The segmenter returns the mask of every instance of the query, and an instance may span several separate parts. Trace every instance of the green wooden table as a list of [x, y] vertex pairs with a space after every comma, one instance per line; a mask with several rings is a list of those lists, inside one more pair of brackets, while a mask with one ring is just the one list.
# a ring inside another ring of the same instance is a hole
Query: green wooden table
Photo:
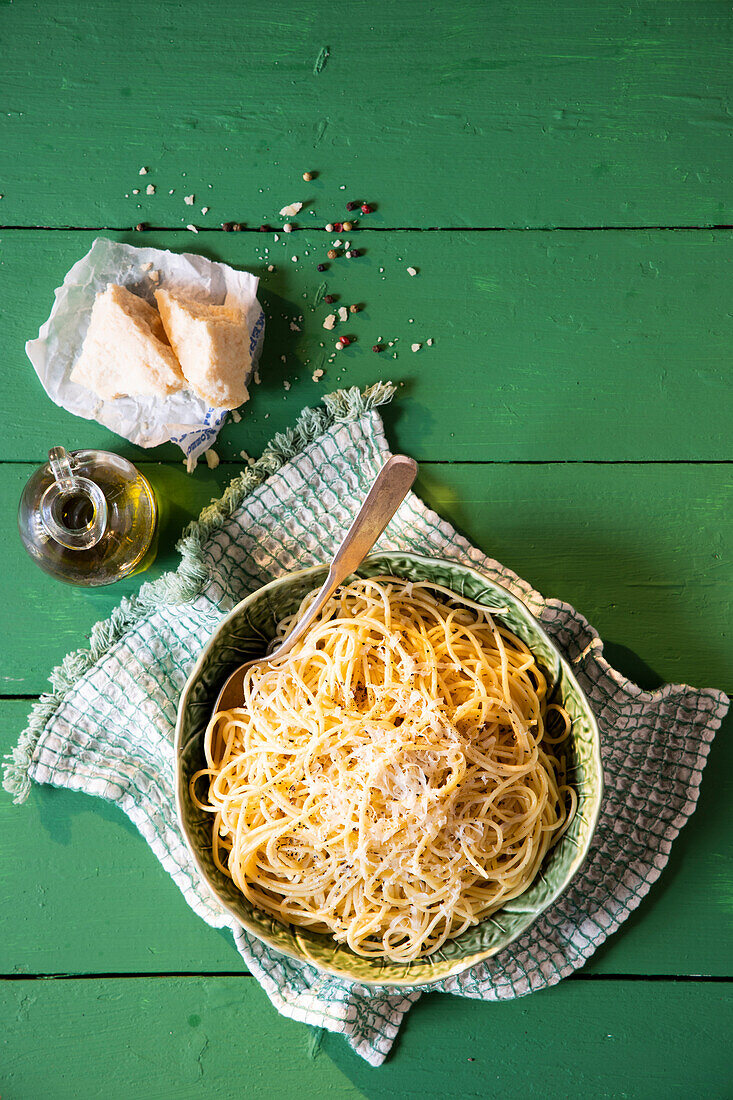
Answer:
[[[20, 488], [51, 445], [107, 447], [138, 460], [164, 499], [162, 551], [152, 576], [175, 564], [176, 533], [240, 469], [242, 448], [256, 456], [271, 435], [333, 388], [390, 377], [404, 385], [385, 417], [391, 443], [420, 460], [419, 493], [474, 541], [548, 594], [572, 602], [597, 626], [615, 665], [648, 688], [668, 679], [731, 689], [730, 589], [730, 279], [730, 11], [726, 2], [402, 0], [401, 4], [167, 0], [80, 4], [74, 0], [20, 0], [0, 4], [0, 307], [5, 387], [0, 482], [5, 536], [2, 541], [2, 743], [9, 750], [50, 670], [140, 579], [92, 593], [56, 585], [25, 558], [13, 527]], [[729, 1097], [730, 941], [733, 886], [728, 839], [733, 757], [730, 720], [713, 745], [697, 811], [674, 846], [669, 866], [639, 910], [581, 972], [549, 991], [499, 1006], [428, 995], [411, 1011], [389, 1062], [371, 1070], [334, 1035], [315, 1048], [307, 1028], [278, 1017], [229, 940], [198, 921], [129, 821], [102, 801], [39, 787], [21, 809], [0, 798], [2, 1100], [74, 1097], [650, 1097]], [[100, 231], [118, 240], [200, 252], [259, 273], [268, 325], [261, 380], [242, 421], [221, 433], [219, 469], [186, 475], [174, 446], [146, 453], [50, 404], [25, 359], [23, 345], [49, 313], [53, 290]], [[351, 327], [358, 340], [331, 365], [316, 295], [322, 280], [343, 301], [364, 303]], [[364, 255], [317, 274], [328, 236], [323, 228], [357, 198], [377, 205], [351, 236]], [[308, 200], [290, 237], [256, 232], [293, 200]], [[369, 350], [379, 336], [396, 344], [378, 357]]]

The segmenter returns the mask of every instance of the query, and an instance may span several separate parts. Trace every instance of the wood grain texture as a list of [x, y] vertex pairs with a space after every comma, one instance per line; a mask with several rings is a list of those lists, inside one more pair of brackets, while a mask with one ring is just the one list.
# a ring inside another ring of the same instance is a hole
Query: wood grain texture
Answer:
[[[410, 1013], [394, 1053], [379, 1071], [366, 1066], [337, 1036], [327, 1034], [316, 1057], [308, 1056], [309, 1033], [303, 1026], [278, 1016], [252, 979], [159, 979], [148, 980], [15, 982], [0, 985], [5, 1025], [0, 1043], [4, 1049], [0, 1077], [4, 1095], [22, 1100], [51, 1095], [57, 1100], [82, 1096], [115, 1100], [252, 1097], [285, 1100], [311, 1095], [339, 1100], [441, 1097], [533, 1097], [549, 1100], [584, 1097], [668, 1100], [700, 1095], [712, 1100], [729, 1096], [728, 1034], [732, 1021], [732, 992], [716, 985], [660, 983], [568, 983], [517, 1001], [497, 1004], [473, 1003], [435, 994], [424, 996]], [[691, 1020], [706, 1020], [691, 1043]], [[43, 1038], [35, 1047], [26, 1040], [29, 1032]], [[571, 1038], [563, 1050], [561, 1034]]]
[[[547, 596], [565, 599], [582, 611], [606, 640], [631, 650], [662, 680], [731, 688], [730, 595], [731, 480], [728, 466], [687, 465], [521, 464], [472, 465], [423, 463], [417, 489], [427, 501], [485, 551], [502, 560]], [[39, 571], [26, 554], [11, 527], [0, 544], [0, 574], [14, 577], [2, 606], [0, 624], [15, 643], [5, 653], [0, 683], [3, 694], [35, 694], [45, 689], [48, 672], [71, 649], [83, 646], [93, 622], [108, 616], [123, 595], [136, 591], [143, 578], [134, 576], [105, 589], [87, 590], [61, 585]], [[172, 546], [184, 522], [220, 491], [238, 468], [220, 466], [214, 474], [203, 468], [190, 478], [181, 465], [140, 465], [158, 488], [164, 505], [161, 555], [148, 577], [178, 564]], [[0, 508], [11, 517], [31, 467], [24, 464], [0, 463]]]
[[[733, 234], [729, 232], [363, 233], [364, 255], [355, 260], [336, 259], [322, 275], [316, 269], [332, 239], [321, 233], [293, 233], [275, 242], [269, 234], [119, 234], [117, 238], [177, 250], [192, 249], [261, 274], [261, 298], [268, 317], [261, 377], [240, 424], [228, 426], [216, 448], [224, 458], [235, 458], [242, 448], [256, 455], [276, 431], [291, 425], [301, 408], [341, 385], [364, 385], [388, 376], [405, 385], [385, 418], [394, 446], [422, 460], [597, 460], [724, 459], [730, 457], [730, 348], [733, 343], [733, 315], [720, 307], [720, 294], [733, 254]], [[23, 350], [51, 310], [54, 289], [93, 241], [95, 233], [0, 232], [0, 311], [6, 360], [5, 416], [0, 459], [40, 460], [51, 445], [116, 447], [135, 458], [146, 455], [94, 423], [73, 417], [46, 399]], [[327, 364], [338, 334], [321, 327], [331, 307], [313, 302], [321, 283], [341, 304], [362, 303], [364, 308], [343, 326], [357, 341]], [[170, 444], [146, 456], [181, 459], [179, 449]], [[379, 337], [397, 344], [378, 356], [370, 350]], [[320, 383], [311, 381], [316, 366], [327, 370]], [[407, 274], [409, 264], [420, 270], [416, 277]]]
[[[19, 808], [0, 798], [0, 974], [111, 974], [200, 973], [244, 971], [244, 965], [228, 933], [208, 928], [188, 907], [179, 891], [128, 819], [116, 808], [97, 798], [47, 787], [34, 787], [27, 804]], [[694, 975], [733, 976], [725, 944], [730, 941], [733, 921], [730, 886], [733, 875], [730, 850], [726, 842], [727, 812], [733, 793], [733, 721], [729, 718], [715, 741], [704, 776], [698, 809], [675, 843], [668, 866], [640, 907], [584, 968], [581, 975]], [[0, 700], [0, 753], [9, 751], [22, 728], [29, 705], [26, 700]]]
[[[6, 224], [131, 226], [142, 219], [174, 228], [193, 220], [182, 195], [196, 193], [196, 209], [211, 207], [201, 221], [270, 221], [283, 204], [301, 197], [316, 200], [320, 221], [331, 220], [349, 197], [379, 203], [373, 224], [395, 226], [696, 225], [730, 223], [729, 7], [716, 1], [629, 4], [621, 0], [503, 3], [404, 0], [387, 8], [365, 3], [314, 6], [302, 0], [281, 4], [204, 0], [194, 6], [157, 0], [154, 20], [144, 0], [96, 5], [83, 22], [74, 0], [1, 5], [0, 10], [4, 63], [0, 144], [4, 153], [1, 221]], [[307, 188], [300, 176], [313, 168], [321, 175]], [[158, 188], [154, 197], [144, 195], [148, 181]], [[144, 165], [152, 170], [141, 182], [137, 169]]]

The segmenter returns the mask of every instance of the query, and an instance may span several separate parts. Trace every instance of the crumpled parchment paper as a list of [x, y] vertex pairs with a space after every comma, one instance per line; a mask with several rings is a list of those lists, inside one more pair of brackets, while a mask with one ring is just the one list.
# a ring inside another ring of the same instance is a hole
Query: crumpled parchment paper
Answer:
[[[248, 385], [260, 357], [264, 335], [265, 316], [256, 296], [258, 277], [200, 256], [120, 243], [97, 237], [88, 253], [69, 270], [61, 287], [55, 290], [55, 302], [48, 320], [41, 327], [37, 338], [26, 342], [26, 351], [46, 392], [55, 403], [75, 415], [98, 422], [137, 445], [148, 448], [170, 440], [180, 446], [191, 470], [199, 456], [214, 443], [228, 410], [211, 408], [192, 391], [181, 391], [163, 398], [151, 395], [122, 397], [106, 401], [70, 380], [71, 370], [82, 348], [96, 294], [117, 282], [155, 305], [154, 290], [160, 287], [217, 304], [239, 305], [245, 311], [251, 335], [250, 348], [252, 363], [246, 367]], [[157, 271], [158, 281], [150, 279]]]

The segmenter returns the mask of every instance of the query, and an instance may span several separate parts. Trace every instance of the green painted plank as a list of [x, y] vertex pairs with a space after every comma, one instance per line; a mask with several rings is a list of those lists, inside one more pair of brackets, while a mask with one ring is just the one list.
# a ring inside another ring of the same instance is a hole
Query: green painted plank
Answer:
[[[119, 238], [182, 250], [193, 249], [262, 274], [262, 300], [269, 317], [261, 379], [241, 423], [227, 427], [220, 446], [222, 457], [233, 458], [243, 448], [257, 454], [276, 430], [289, 426], [301, 408], [340, 385], [364, 385], [386, 376], [405, 384], [399, 401], [385, 413], [393, 444], [421, 460], [712, 459], [729, 458], [730, 388], [729, 351], [733, 338], [733, 316], [719, 307], [731, 257], [731, 232], [609, 232], [363, 233], [356, 242], [366, 250], [359, 259], [334, 261], [322, 276], [316, 269], [330, 238], [321, 233], [282, 234], [278, 243], [265, 234], [121, 234]], [[131, 447], [95, 423], [71, 417], [47, 400], [26, 358], [23, 345], [46, 318], [65, 272], [90, 246], [95, 234], [78, 232], [0, 231], [0, 316], [6, 361], [5, 416], [0, 458], [38, 460], [52, 444]], [[325, 359], [338, 336], [321, 328], [330, 307], [312, 305], [321, 281], [344, 304], [363, 303], [364, 310], [350, 319], [346, 330], [358, 339], [329, 366]], [[379, 356], [370, 351], [378, 337], [399, 342]], [[148, 457], [181, 457], [171, 444]], [[321, 383], [311, 381], [315, 367], [327, 368]], [[409, 349], [414, 342], [424, 345], [416, 355]], [[420, 270], [415, 278], [408, 276], [408, 265]]]
[[[47, 787], [34, 787], [27, 803], [19, 808], [0, 792], [0, 926], [4, 928], [0, 949], [0, 974], [205, 972], [238, 971], [244, 967], [228, 933], [210, 929], [194, 915], [141, 837], [121, 812], [99, 799]], [[673, 847], [670, 863], [641, 906], [584, 969], [583, 974], [699, 975], [730, 976], [733, 866], [726, 838], [729, 807], [733, 792], [733, 719], [729, 718], [713, 746], [703, 782], [699, 806]], [[22, 727], [28, 704], [18, 699], [0, 701], [0, 753], [8, 752]]]
[[[6, 1022], [1, 1041], [4, 1054], [0, 1077], [4, 1095], [20, 1100], [44, 1096], [125, 1098], [260, 1097], [282, 1100], [305, 1096], [339, 1098], [501, 1097], [584, 1098], [722, 1098], [730, 1095], [728, 1045], [732, 1003], [730, 988], [698, 983], [569, 983], [515, 1002], [491, 1004], [427, 995], [412, 1009], [393, 1054], [380, 1069], [372, 1069], [352, 1052], [341, 1037], [327, 1034], [316, 1057], [308, 1055], [311, 1033], [304, 1025], [279, 1017], [251, 978], [5, 982], [0, 991]], [[690, 1043], [692, 1020], [705, 1020]]]
[[[340, 4], [318, 7], [300, 0], [274, 6], [261, 0], [244, 4], [158, 0], [153, 20], [144, 0], [95, 5], [91, 19], [72, 0], [2, 5], [0, 22], [4, 51], [0, 144], [4, 151], [2, 219], [6, 224], [132, 225], [143, 218], [172, 228], [192, 220], [182, 196], [191, 193], [211, 210], [201, 221], [271, 221], [282, 205], [300, 196], [313, 200], [318, 221], [332, 220], [350, 197], [379, 203], [375, 224], [396, 226], [692, 225], [730, 223], [729, 7], [715, 0], [653, 4], [606, 0], [486, 5], [479, 0], [425, 4], [412, 0], [388, 7]], [[308, 169], [321, 173], [315, 185], [305, 187], [300, 175]], [[139, 166], [150, 166], [139, 198]], [[148, 180], [158, 188], [154, 197], [143, 194]], [[315, 71], [325, 48], [330, 51], [320, 72]]]
[[[661, 679], [730, 688], [731, 650], [730, 623], [731, 573], [726, 547], [731, 528], [731, 482], [729, 466], [700, 464], [526, 464], [460, 465], [424, 463], [417, 491], [478, 545], [520, 573], [547, 596], [565, 599], [584, 613], [607, 640], [635, 651]], [[83, 645], [92, 623], [108, 615], [123, 595], [136, 591], [142, 578], [133, 577], [105, 589], [83, 590], [60, 584], [39, 571], [27, 556], [11, 527], [0, 546], [0, 574], [15, 578], [2, 607], [3, 627], [15, 640], [5, 655], [0, 688], [5, 694], [35, 694], [45, 689], [48, 671], [71, 649]], [[165, 512], [161, 556], [149, 576], [153, 577], [177, 562], [172, 546], [184, 522], [220, 491], [237, 468], [220, 466], [214, 475], [204, 468], [190, 478], [181, 466], [142, 465], [158, 488]], [[0, 510], [11, 517], [31, 466], [6, 462], [0, 466]]]

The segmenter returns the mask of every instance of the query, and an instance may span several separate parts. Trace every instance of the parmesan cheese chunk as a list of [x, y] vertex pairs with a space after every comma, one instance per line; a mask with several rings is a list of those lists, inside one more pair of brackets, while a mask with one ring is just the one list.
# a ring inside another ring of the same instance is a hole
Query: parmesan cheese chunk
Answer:
[[183, 299], [163, 290], [155, 290], [155, 296], [167, 336], [178, 358], [183, 374], [189, 385], [204, 401], [217, 408], [235, 409], [249, 399], [249, 393], [244, 381], [251, 362], [249, 329], [242, 309], [225, 305], [213, 305], [190, 299]]
[[97, 294], [92, 310], [91, 318], [80, 356], [71, 373], [71, 380], [106, 400], [131, 395], [153, 395], [164, 396], [183, 389], [186, 383], [157, 312], [150, 304], [120, 285], [110, 284], [105, 291]]

